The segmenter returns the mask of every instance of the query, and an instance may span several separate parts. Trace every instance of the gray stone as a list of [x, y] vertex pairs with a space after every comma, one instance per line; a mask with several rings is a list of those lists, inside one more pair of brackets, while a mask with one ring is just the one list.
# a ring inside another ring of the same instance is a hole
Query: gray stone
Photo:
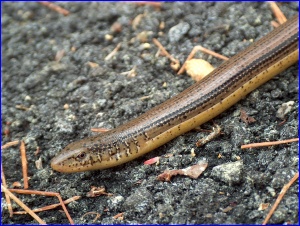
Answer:
[[242, 175], [243, 163], [242, 161], [238, 161], [236, 162], [232, 162], [216, 166], [212, 169], [212, 176], [230, 185], [238, 183], [241, 181]]
[[189, 30], [190, 29], [190, 25], [187, 23], [185, 21], [174, 26], [170, 29], [168, 33], [169, 41], [172, 43], [178, 42]]

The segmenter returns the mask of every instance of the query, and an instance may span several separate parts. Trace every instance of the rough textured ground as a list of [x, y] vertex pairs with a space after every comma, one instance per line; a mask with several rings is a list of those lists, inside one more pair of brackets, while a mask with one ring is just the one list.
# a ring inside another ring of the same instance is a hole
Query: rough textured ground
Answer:
[[[208, 133], [192, 131], [132, 162], [109, 170], [70, 174], [63, 174], [52, 171], [49, 165], [50, 160], [68, 143], [93, 134], [90, 129], [94, 127], [113, 128], [137, 116], [183, 90], [194, 82], [186, 75], [178, 76], [171, 70], [169, 60], [162, 56], [156, 57], [157, 48], [152, 42], [152, 38], [157, 38], [171, 54], [183, 62], [194, 45], [202, 45], [229, 57], [248, 46], [250, 39], [257, 40], [273, 29], [270, 23], [274, 18], [267, 3], [163, 3], [159, 11], [152, 7], [121, 3], [58, 3], [72, 13], [65, 17], [36, 3], [2, 3], [2, 131], [8, 126], [10, 132], [8, 136], [2, 135], [2, 143], [20, 139], [26, 142], [30, 181], [30, 189], [58, 192], [66, 199], [81, 194], [81, 199], [67, 206], [75, 223], [93, 223], [94, 214], [81, 218], [86, 212], [96, 212], [102, 215], [95, 223], [111, 224], [166, 223], [178, 224], [211, 223], [261, 223], [270, 208], [263, 211], [258, 210], [261, 203], [273, 203], [283, 185], [289, 181], [298, 170], [298, 143], [241, 151], [240, 146], [246, 143], [293, 138], [298, 136], [298, 66], [292, 67], [252, 93], [227, 111], [213, 120], [222, 127], [223, 134], [203, 147], [195, 148], [195, 141]], [[269, 223], [298, 222], [298, 182], [290, 188]], [[156, 177], [166, 169], [175, 169], [188, 167], [203, 159], [208, 160], [208, 168], [197, 180], [177, 175], [170, 183], [157, 181]], [[9, 187], [15, 181], [22, 181], [21, 166], [18, 146], [2, 151], [2, 161]], [[5, 203], [2, 203], [2, 224], [36, 223], [30, 216], [18, 215], [9, 218]], [[54, 198], [35, 196], [20, 196], [28, 206], [35, 208], [57, 202]], [[38, 214], [48, 223], [68, 223], [64, 214], [56, 209]], [[85, 197], [91, 186], [103, 186], [115, 196], [90, 198]], [[281, 104], [289, 101], [296, 101], [292, 111], [285, 116], [285, 123], [275, 115]], [[299, 3], [282, 3], [280, 7], [288, 18], [297, 13]], [[240, 109], [244, 109], [248, 114], [256, 119], [255, 123], [247, 125], [239, 119]], [[172, 157], [162, 157], [159, 165], [142, 165], [146, 159], [171, 153]], [[105, 58], [120, 42], [122, 47], [112, 59], [105, 62]], [[223, 62], [203, 54], [197, 54], [217, 66]], [[121, 73], [131, 70], [136, 65], [136, 77], [131, 78]], [[146, 32], [150, 49], [142, 42], [139, 33]], [[55, 61], [56, 53], [62, 50], [66, 53], [59, 62]], [[144, 14], [134, 30], [132, 23], [135, 17]], [[44, 169], [37, 170], [35, 163], [41, 157]], [[114, 219], [113, 216], [124, 211], [123, 219]], [[202, 128], [211, 129], [213, 122], [207, 122]], [[121, 25], [121, 31], [111, 26], [116, 22]], [[233, 172], [227, 178], [228, 168], [225, 164], [229, 164]], [[87, 62], [97, 63], [100, 67], [92, 68]], [[104, 38], [107, 34], [114, 36], [110, 42]], [[192, 158], [190, 152], [195, 149], [196, 156]], [[37, 147], [42, 150], [35, 156]], [[161, 22], [165, 23], [164, 28], [160, 28]], [[25, 110], [15, 107], [23, 105]]]

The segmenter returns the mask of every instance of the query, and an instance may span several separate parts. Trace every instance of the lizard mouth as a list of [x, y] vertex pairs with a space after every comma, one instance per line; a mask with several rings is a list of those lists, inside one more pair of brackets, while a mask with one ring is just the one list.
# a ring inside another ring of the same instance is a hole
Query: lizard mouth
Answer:
[[51, 160], [51, 167], [56, 171], [64, 173], [71, 173], [76, 172], [83, 171], [83, 168], [81, 171], [81, 167], [77, 164], [76, 157], [82, 150], [81, 149], [73, 150], [72, 152], [68, 152], [70, 151], [64, 149], [62, 152], [61, 152]]

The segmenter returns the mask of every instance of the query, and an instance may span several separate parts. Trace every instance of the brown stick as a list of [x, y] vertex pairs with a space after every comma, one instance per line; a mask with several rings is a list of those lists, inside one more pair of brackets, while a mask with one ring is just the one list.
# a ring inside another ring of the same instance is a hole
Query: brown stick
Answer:
[[21, 207], [28, 213], [36, 220], [41, 224], [47, 225], [46, 224], [46, 222], [45, 222], [39, 217], [27, 206], [19, 199], [14, 195], [5, 187], [1, 184], [1, 188], [3, 192], [4, 191], [7, 195], [8, 194], [10, 198], [11, 198]]
[[299, 176], [299, 172], [297, 172], [294, 176], [289, 182], [289, 183], [284, 185], [280, 193], [273, 206], [266, 217], [262, 224], [262, 225], [266, 225], [269, 220], [276, 209], [281, 201], [283, 197], [291, 185], [297, 180]]
[[121, 43], [118, 43], [114, 50], [105, 57], [105, 61], [106, 61], [110, 59], [117, 53], [121, 46]]
[[66, 215], [70, 223], [70, 224], [74, 225], [74, 222], [69, 214], [63, 201], [60, 195], [61, 194], [58, 194], [56, 195], [60, 202], [62, 207], [63, 208]]
[[88, 215], [95, 214], [96, 216], [93, 221], [93, 223], [102, 215], [96, 212], [88, 212], [84, 214], [81, 218], [82, 219], [86, 216]]
[[[59, 203], [55, 203], [57, 204], [54, 204], [46, 206], [39, 208], [31, 210], [36, 213], [36, 212], [40, 212], [49, 210], [54, 209], [62, 205]], [[69, 204], [69, 203], [77, 200], [81, 198], [81, 196], [75, 196], [73, 197], [68, 199], [64, 201], [63, 200], [64, 204]], [[12, 213], [16, 214], [26, 214], [26, 212], [24, 211], [16, 211]]]
[[285, 16], [275, 2], [269, 2], [271, 9], [273, 12], [279, 23], [282, 24], [286, 22], [287, 20]]
[[221, 59], [223, 60], [227, 60], [230, 59], [226, 57], [215, 52], [203, 47], [199, 45], [200, 46], [195, 46], [189, 55], [184, 63], [180, 69], [177, 74], [179, 75], [183, 73], [185, 71], [186, 63], [188, 60], [192, 59], [194, 55], [195, 55], [197, 51], [201, 51], [208, 54]]
[[119, 219], [118, 218], [123, 216], [124, 214], [124, 212], [120, 212], [122, 213], [119, 213], [112, 217], [115, 219]]
[[162, 4], [161, 2], [136, 2], [135, 4], [139, 6], [148, 5], [152, 6], [158, 9], [160, 9]]
[[174, 65], [180, 65], [180, 64], [179, 60], [176, 59], [169, 53], [168, 52], [156, 38], [153, 38], [153, 42], [165, 56], [171, 60]]
[[220, 135], [221, 131], [221, 127], [219, 125], [215, 124], [215, 126], [213, 128], [213, 132], [212, 132], [208, 135], [205, 137], [201, 139], [196, 142], [196, 146], [199, 147], [214, 139], [215, 138]]
[[19, 144], [19, 140], [15, 140], [17, 141], [13, 141], [5, 144], [6, 145], [1, 146], [1, 149], [5, 149], [12, 146], [17, 145]]
[[59, 200], [62, 207], [67, 217], [70, 222], [70, 224], [74, 224], [74, 222], [70, 216], [62, 199], [59, 193], [53, 192], [40, 191], [32, 190], [15, 189], [9, 189], [9, 191], [22, 194], [34, 194], [46, 196], [56, 196]]
[[292, 139], [279, 141], [265, 142], [259, 143], [255, 143], [243, 145], [242, 144], [241, 149], [251, 148], [260, 147], [269, 146], [283, 144], [293, 142], [298, 142], [299, 140], [299, 138], [294, 138]]
[[102, 133], [109, 131], [111, 129], [103, 128], [91, 128], [92, 133], [93, 132], [97, 132]]
[[54, 4], [55, 3], [47, 2], [39, 2], [40, 4], [45, 6], [59, 13], [64, 15], [65, 16], [69, 15], [71, 13], [67, 10], [66, 10], [59, 6]]
[[26, 154], [25, 144], [24, 141], [21, 141], [20, 149], [21, 155], [22, 167], [24, 183], [24, 189], [28, 189], [28, 170]]
[[[11, 218], [13, 216], [13, 212], [12, 208], [11, 201], [8, 194], [6, 193], [5, 192], [5, 196], [7, 204], [8, 210]], [[5, 177], [3, 169], [3, 167], [1, 164], [1, 177], [3, 185], [3, 186], [7, 188], [6, 180]]]

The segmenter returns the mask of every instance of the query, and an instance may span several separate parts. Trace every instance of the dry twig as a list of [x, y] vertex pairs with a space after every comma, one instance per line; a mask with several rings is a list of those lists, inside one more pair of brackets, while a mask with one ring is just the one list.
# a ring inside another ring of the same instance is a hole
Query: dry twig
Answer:
[[118, 214], [112, 217], [115, 219], [123, 220], [123, 218], [124, 212], [120, 212], [122, 213], [118, 213]]
[[69, 15], [71, 13], [67, 10], [66, 10], [59, 6], [54, 4], [55, 3], [47, 2], [39, 2], [40, 4], [45, 6], [59, 13], [64, 15], [65, 16]]
[[283, 144], [293, 142], [298, 142], [299, 140], [299, 138], [292, 138], [294, 139], [285, 140], [277, 141], [265, 142], [259, 143], [255, 143], [243, 145], [242, 144], [241, 149], [252, 148], [260, 147], [269, 146]]
[[38, 155], [41, 151], [40, 147], [38, 145], [37, 148], [35, 152], [34, 151], [34, 155]]
[[[13, 216], [13, 212], [10, 198], [8, 194], [6, 193], [5, 192], [5, 196], [7, 204], [8, 210], [11, 218]], [[6, 181], [3, 169], [3, 167], [1, 164], [1, 177], [2, 183], [4, 187], [7, 187]]]
[[132, 29], [135, 30], [136, 30], [142, 19], [143, 18], [146, 16], [146, 13], [142, 13], [144, 14], [140, 14], [135, 17], [132, 21]]
[[201, 51], [208, 54], [221, 59], [223, 60], [227, 60], [230, 59], [217, 53], [203, 47], [199, 45], [200, 46], [195, 46], [184, 63], [180, 69], [177, 74], [179, 75], [183, 73], [185, 70], [186, 64], [188, 60], [192, 59], [194, 55], [195, 55], [197, 51]]
[[28, 170], [26, 154], [25, 144], [24, 141], [21, 141], [20, 149], [21, 155], [22, 167], [23, 175], [24, 185], [24, 189], [28, 189]]
[[269, 2], [271, 9], [273, 12], [279, 23], [282, 24], [286, 22], [287, 20], [285, 16], [275, 2]]
[[70, 224], [74, 224], [74, 222], [70, 216], [62, 199], [59, 193], [53, 192], [40, 191], [32, 190], [15, 189], [9, 189], [9, 191], [21, 194], [33, 194], [47, 196], [56, 196], [59, 200], [62, 207], [70, 223]]
[[109, 131], [111, 129], [103, 128], [91, 128], [92, 133], [93, 132], [97, 132], [102, 133]]
[[95, 68], [99, 67], [99, 64], [98, 64], [94, 62], [89, 62], [91, 61], [87, 62], [87, 63], [91, 68]]
[[113, 194], [111, 193], [107, 193], [105, 187], [103, 186], [98, 187], [92, 186], [91, 185], [91, 190], [87, 193], [87, 197], [95, 197], [103, 195], [109, 196], [113, 196]]
[[14, 195], [5, 187], [1, 184], [1, 188], [5, 193], [6, 194], [11, 198], [20, 206], [36, 220], [41, 224], [46, 224], [46, 222], [45, 222], [38, 216], [28, 207], [19, 199]]
[[199, 147], [203, 145], [220, 135], [221, 131], [221, 127], [219, 125], [215, 124], [215, 127], [213, 127], [213, 131], [208, 135], [205, 137], [201, 139], [196, 142], [196, 146]]
[[[21, 188], [22, 186], [20, 182], [19, 181], [15, 181], [14, 183], [13, 181], [12, 187], [15, 188]], [[6, 185], [6, 187], [7, 187], [7, 186]]]
[[149, 5], [154, 7], [156, 9], [160, 9], [161, 8], [161, 4], [163, 3], [160, 2], [136, 2], [135, 4], [139, 6]]
[[9, 142], [2, 146], [1, 145], [1, 149], [5, 149], [10, 147], [13, 146], [18, 145], [19, 144], [19, 140], [17, 140], [15, 141]]
[[297, 180], [299, 176], [299, 172], [297, 172], [294, 176], [289, 182], [289, 183], [284, 185], [280, 193], [273, 206], [266, 217], [262, 224], [262, 225], [266, 225], [269, 220], [276, 209], [281, 201], [283, 197], [291, 185]]
[[135, 66], [130, 70], [125, 72], [119, 73], [122, 75], [126, 75], [126, 76], [131, 78], [136, 76], [137, 72], [136, 71], [136, 66]]
[[121, 46], [121, 43], [118, 43], [114, 50], [109, 54], [105, 57], [105, 61], [109, 60], [117, 53]]
[[29, 108], [23, 105], [16, 105], [15, 107], [18, 109], [26, 111], [27, 111], [31, 108]]
[[[49, 210], [54, 209], [62, 205], [59, 203], [55, 204], [53, 204], [39, 208], [31, 210], [34, 212], [40, 212]], [[75, 196], [73, 197], [68, 199], [62, 202], [65, 204], [69, 204], [69, 203], [77, 200], [81, 198], [81, 196]], [[16, 211], [12, 213], [16, 214], [26, 214], [26, 212], [24, 211]]]
[[84, 214], [81, 218], [82, 219], [86, 216], [88, 215], [95, 214], [96, 216], [93, 221], [93, 223], [98, 219], [100, 218], [101, 214], [100, 214], [96, 212], [88, 212]]
[[172, 69], [177, 70], [178, 70], [178, 69], [180, 65], [180, 64], [179, 60], [175, 59], [172, 55], [167, 52], [167, 51], [157, 39], [153, 38], [153, 42], [166, 57], [170, 59], [172, 63], [171, 64]]

